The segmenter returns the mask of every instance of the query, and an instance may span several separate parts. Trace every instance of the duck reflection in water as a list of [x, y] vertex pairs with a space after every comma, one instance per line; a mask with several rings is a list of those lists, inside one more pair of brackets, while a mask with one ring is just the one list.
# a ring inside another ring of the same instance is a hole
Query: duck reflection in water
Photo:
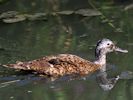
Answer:
[[99, 85], [104, 91], [108, 91], [112, 89], [115, 85], [119, 79], [125, 79], [123, 80], [127, 79], [125, 80], [133, 79], [133, 72], [129, 71], [124, 71], [122, 72], [118, 75], [116, 77], [108, 78], [107, 73], [108, 72], [98, 72], [97, 76], [96, 74], [96, 79]]
[[119, 79], [120, 78], [119, 75], [117, 77], [109, 78], [107, 76], [107, 72], [100, 72], [96, 75], [96, 79], [99, 85], [102, 89], [106, 91], [110, 90], [114, 87], [116, 83]]

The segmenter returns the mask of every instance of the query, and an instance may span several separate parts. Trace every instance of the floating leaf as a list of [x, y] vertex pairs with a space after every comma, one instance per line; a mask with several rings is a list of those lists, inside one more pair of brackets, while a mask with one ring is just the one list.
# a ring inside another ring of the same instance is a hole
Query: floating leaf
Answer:
[[44, 13], [36, 13], [32, 15], [25, 14], [27, 15], [24, 16], [26, 16], [28, 20], [33, 20], [31, 21], [36, 20], [46, 20], [46, 15], [48, 14]]
[[55, 12], [58, 14], [66, 15], [70, 15], [74, 13], [74, 11], [71, 11], [67, 10], [69, 11], [65, 11]]
[[23, 15], [16, 15], [15, 17], [7, 18], [3, 19], [3, 22], [8, 23], [13, 23], [23, 21], [27, 18]]
[[7, 11], [9, 12], [5, 12], [0, 15], [0, 19], [5, 18], [13, 17], [17, 15], [19, 13], [16, 11]]
[[80, 9], [76, 11], [75, 10], [75, 14], [78, 14], [84, 16], [97, 16], [101, 15], [101, 12], [98, 11], [93, 9]]
[[133, 4], [129, 4], [131, 5], [127, 5], [124, 9], [126, 11], [132, 9], [133, 9]]

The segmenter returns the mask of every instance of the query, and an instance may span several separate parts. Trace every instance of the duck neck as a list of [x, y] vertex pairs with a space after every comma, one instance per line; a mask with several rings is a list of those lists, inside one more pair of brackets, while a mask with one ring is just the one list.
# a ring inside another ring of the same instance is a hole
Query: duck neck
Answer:
[[94, 63], [101, 65], [101, 69], [99, 70], [104, 71], [106, 71], [106, 53], [105, 53], [101, 51], [96, 51], [95, 58], [96, 56], [96, 61], [95, 59]]
[[95, 63], [102, 65], [105, 65], [106, 63], [106, 55], [98, 55], [100, 56], [96, 57]]

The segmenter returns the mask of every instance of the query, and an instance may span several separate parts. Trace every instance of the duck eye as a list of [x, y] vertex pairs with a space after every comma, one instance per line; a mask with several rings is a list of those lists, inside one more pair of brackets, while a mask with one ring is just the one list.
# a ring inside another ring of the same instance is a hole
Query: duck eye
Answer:
[[107, 45], [110, 45], [110, 43], [107, 43]]

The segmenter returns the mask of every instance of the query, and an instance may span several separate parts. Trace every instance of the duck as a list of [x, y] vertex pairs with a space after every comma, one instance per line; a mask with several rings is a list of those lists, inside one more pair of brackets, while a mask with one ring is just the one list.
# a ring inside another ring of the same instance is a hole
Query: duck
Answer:
[[106, 71], [106, 56], [108, 53], [116, 51], [117, 52], [127, 53], [129, 51], [125, 50], [121, 49], [122, 48], [117, 47], [115, 43], [109, 39], [104, 38], [104, 39], [99, 40], [96, 45], [95, 50], [95, 59], [94, 61], [90, 61], [86, 59], [80, 57], [76, 55], [70, 54], [62, 54], [46, 56], [43, 57], [35, 60], [29, 61], [23, 61], [25, 62], [20, 61], [16, 61], [16, 63], [12, 64], [3, 64], [2, 66], [15, 69], [17, 70], [32, 71], [36, 72], [38, 74], [45, 75], [53, 77], [58, 77], [66, 75], [76, 74], [81, 75], [85, 75], [90, 74], [98, 70], [102, 72]]

